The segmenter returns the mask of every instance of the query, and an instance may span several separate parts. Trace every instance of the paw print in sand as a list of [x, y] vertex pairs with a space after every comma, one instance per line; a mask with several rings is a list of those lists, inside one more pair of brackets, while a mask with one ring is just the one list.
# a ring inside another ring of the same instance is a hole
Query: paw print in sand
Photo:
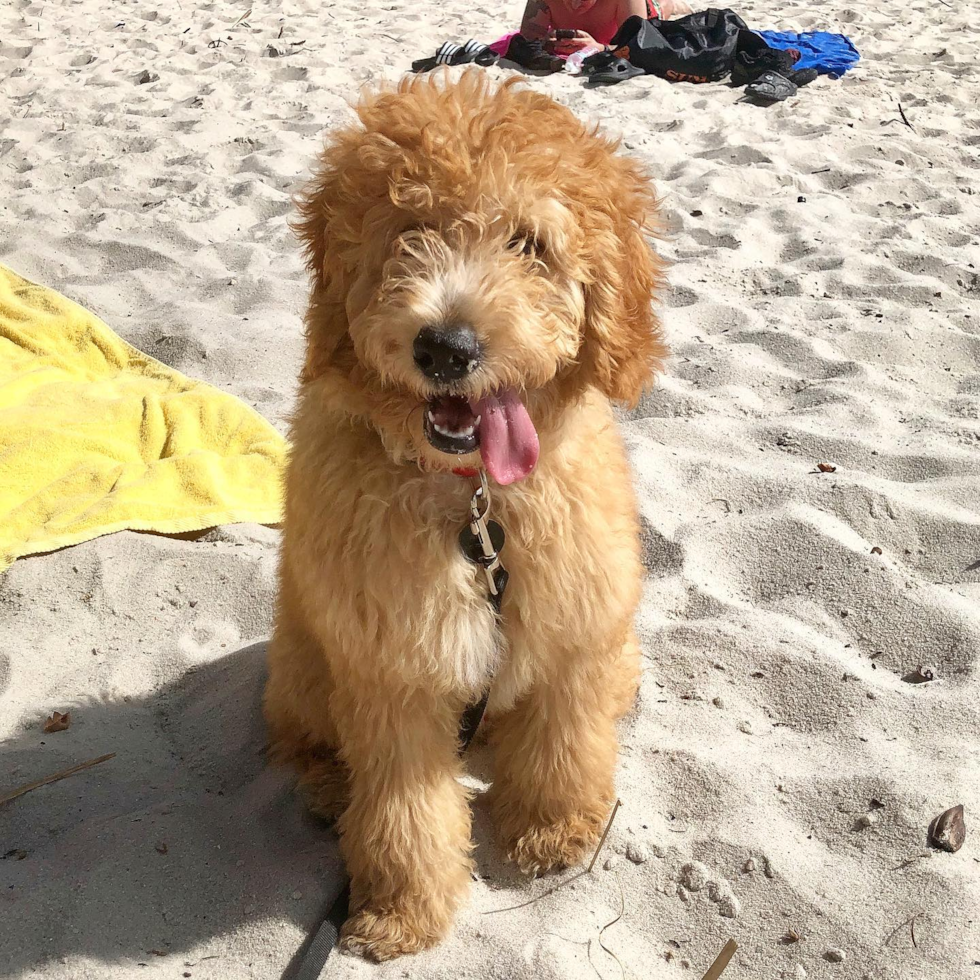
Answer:
[[730, 883], [725, 878], [716, 878], [707, 866], [697, 861], [693, 861], [682, 865], [677, 893], [682, 900], [689, 901], [691, 893], [705, 891], [709, 900], [717, 905], [719, 914], [727, 918], [736, 918], [740, 911], [740, 903], [733, 891]]

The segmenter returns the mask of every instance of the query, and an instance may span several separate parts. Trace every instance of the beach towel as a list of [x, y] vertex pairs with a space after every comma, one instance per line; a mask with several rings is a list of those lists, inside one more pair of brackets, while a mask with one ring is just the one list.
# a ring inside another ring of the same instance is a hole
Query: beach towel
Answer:
[[794, 66], [797, 70], [815, 68], [819, 73], [837, 77], [842, 76], [859, 61], [860, 55], [853, 43], [844, 35], [821, 32], [796, 33], [792, 32], [756, 31], [770, 47], [780, 50], [795, 49], [800, 51], [801, 56]]
[[51, 289], [32, 283], [0, 264], [0, 571], [19, 557], [68, 546], [123, 529], [170, 533], [187, 532], [233, 522], [279, 523], [282, 515], [281, 482], [286, 450], [285, 440], [255, 411], [231, 395], [188, 378], [128, 345], [97, 317]]

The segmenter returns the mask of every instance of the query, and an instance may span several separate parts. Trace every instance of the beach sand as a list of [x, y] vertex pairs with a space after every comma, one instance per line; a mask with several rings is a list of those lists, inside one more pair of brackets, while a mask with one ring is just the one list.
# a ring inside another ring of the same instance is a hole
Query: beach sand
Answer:
[[[378, 967], [347, 956], [330, 961], [329, 978], [699, 979], [730, 936], [741, 946], [723, 979], [958, 980], [980, 976], [980, 697], [980, 84], [977, 21], [964, 2], [747, 2], [736, 8], [752, 27], [847, 32], [865, 58], [843, 81], [821, 80], [770, 110], [742, 103], [726, 83], [693, 86], [646, 78], [595, 91], [566, 76], [529, 82], [621, 136], [659, 182], [671, 233], [659, 247], [672, 264], [662, 313], [673, 354], [659, 388], [623, 421], [641, 496], [648, 577], [638, 626], [646, 658], [638, 707], [623, 725], [619, 815], [594, 871], [547, 895], [556, 879], [526, 881], [502, 862], [480, 799], [474, 803], [479, 879], [449, 941], [431, 952]], [[0, 975], [6, 978], [278, 978], [333, 897], [340, 871], [334, 837], [304, 815], [287, 773], [265, 768], [259, 703], [279, 532], [241, 524], [182, 539], [123, 532], [53, 554], [19, 560], [0, 580], [0, 792], [110, 751], [115, 759], [0, 806]], [[128, 341], [168, 364], [240, 396], [284, 432], [300, 361], [305, 275], [286, 221], [325, 131], [351, 117], [347, 102], [362, 83], [395, 78], [445, 39], [494, 38], [519, 22], [521, 6], [440, 2], [229, 3], [10, 0], [0, 13], [0, 261], [90, 307]], [[965, 804], [968, 840], [956, 855], [929, 850], [925, 830], [938, 813]], [[68, 731], [44, 735], [44, 718], [71, 709]], [[469, 759], [474, 786], [488, 778], [485, 751]], [[933, 682], [909, 682], [920, 664], [934, 669]]]

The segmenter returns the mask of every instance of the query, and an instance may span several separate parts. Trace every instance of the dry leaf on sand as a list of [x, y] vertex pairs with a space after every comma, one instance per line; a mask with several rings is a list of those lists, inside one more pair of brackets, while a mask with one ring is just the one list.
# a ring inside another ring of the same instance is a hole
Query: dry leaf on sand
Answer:
[[49, 734], [67, 730], [71, 724], [71, 716], [70, 712], [61, 713], [55, 710], [44, 724], [43, 730], [45, 734]]

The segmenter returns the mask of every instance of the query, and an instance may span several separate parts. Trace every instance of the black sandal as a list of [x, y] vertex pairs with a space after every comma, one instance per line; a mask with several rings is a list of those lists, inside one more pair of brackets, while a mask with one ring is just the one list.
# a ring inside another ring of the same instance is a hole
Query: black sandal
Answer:
[[414, 73], [426, 72], [441, 65], [456, 66], [473, 63], [483, 67], [489, 67], [497, 62], [498, 56], [486, 45], [474, 39], [470, 39], [462, 45], [449, 41], [443, 43], [437, 51], [435, 56], [414, 61], [412, 67]]
[[767, 104], [783, 101], [798, 93], [798, 86], [782, 75], [774, 71], [765, 71], [745, 88], [744, 99], [756, 101]]
[[767, 105], [785, 100], [798, 93], [798, 89], [813, 81], [818, 75], [817, 69], [804, 69], [781, 74], [774, 71], [767, 71], [746, 87], [744, 99]]
[[614, 84], [644, 74], [644, 71], [623, 58], [615, 56], [612, 52], [598, 52], [583, 60], [582, 65], [582, 74], [591, 82]]

